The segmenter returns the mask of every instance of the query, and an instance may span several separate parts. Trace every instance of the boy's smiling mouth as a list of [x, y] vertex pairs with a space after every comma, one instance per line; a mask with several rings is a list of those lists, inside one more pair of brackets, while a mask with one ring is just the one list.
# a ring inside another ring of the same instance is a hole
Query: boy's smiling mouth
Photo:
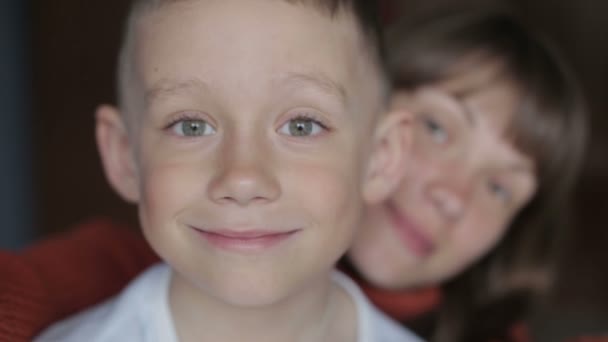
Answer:
[[302, 229], [294, 229], [282, 231], [278, 230], [258, 229], [253, 228], [240, 230], [234, 229], [205, 229], [190, 227], [194, 230], [208, 243], [213, 246], [220, 249], [237, 252], [260, 252], [272, 248], [285, 241], [297, 234]]

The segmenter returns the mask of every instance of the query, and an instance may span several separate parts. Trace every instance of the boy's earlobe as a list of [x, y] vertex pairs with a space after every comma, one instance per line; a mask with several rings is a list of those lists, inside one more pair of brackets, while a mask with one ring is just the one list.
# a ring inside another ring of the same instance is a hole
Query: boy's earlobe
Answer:
[[369, 204], [375, 204], [387, 199], [398, 187], [406, 172], [413, 137], [412, 116], [410, 112], [402, 108], [397, 110], [392, 111], [381, 119], [377, 127], [374, 137], [374, 144], [363, 191], [364, 200]]
[[96, 139], [106, 177], [111, 185], [126, 201], [133, 202], [137, 202], [139, 198], [138, 175], [127, 128], [117, 108], [109, 105], [103, 105], [98, 107], [96, 114]]

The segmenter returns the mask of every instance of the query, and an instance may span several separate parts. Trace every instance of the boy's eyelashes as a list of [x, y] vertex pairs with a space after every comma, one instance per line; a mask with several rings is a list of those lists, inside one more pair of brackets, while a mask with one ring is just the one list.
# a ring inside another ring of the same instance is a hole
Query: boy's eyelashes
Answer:
[[[332, 131], [326, 120], [319, 115], [309, 111], [297, 111], [292, 114], [276, 128], [277, 133], [288, 136], [297, 137], [314, 137]], [[175, 135], [182, 137], [198, 137], [212, 135], [216, 133], [216, 125], [209, 122], [209, 120], [197, 112], [180, 112], [176, 117], [171, 119], [169, 123], [164, 126], [163, 130]]]
[[172, 129], [175, 134], [180, 136], [184, 136], [193, 137], [211, 135], [216, 133], [215, 129], [209, 124], [205, 121], [196, 119], [194, 120], [182, 120], [172, 125]]
[[313, 137], [331, 131], [331, 129], [327, 123], [320, 116], [308, 111], [301, 111], [291, 115], [277, 130], [280, 134], [297, 137]]
[[211, 135], [216, 133], [216, 129], [205, 119], [201, 118], [201, 115], [193, 112], [180, 112], [177, 117], [172, 119], [164, 128], [164, 130], [178, 136], [187, 137], [197, 137]]

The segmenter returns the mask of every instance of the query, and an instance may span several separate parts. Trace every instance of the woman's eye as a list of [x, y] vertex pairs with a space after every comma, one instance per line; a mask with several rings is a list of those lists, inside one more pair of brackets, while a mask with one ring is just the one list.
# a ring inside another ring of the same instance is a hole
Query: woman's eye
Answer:
[[326, 128], [319, 122], [311, 118], [299, 117], [290, 120], [280, 127], [279, 132], [283, 134], [297, 137], [301, 137], [314, 136], [319, 134], [323, 132]]
[[501, 184], [495, 181], [489, 181], [488, 186], [488, 190], [492, 196], [497, 198], [505, 203], [508, 203], [511, 199], [511, 194], [509, 190]]
[[179, 136], [191, 137], [195, 137], [211, 135], [215, 133], [215, 129], [210, 125], [206, 121], [198, 119], [185, 119], [177, 122], [173, 124], [171, 128], [174, 133]]
[[427, 117], [423, 118], [423, 126], [427, 132], [435, 142], [439, 144], [445, 144], [448, 140], [448, 134], [438, 122], [432, 118]]

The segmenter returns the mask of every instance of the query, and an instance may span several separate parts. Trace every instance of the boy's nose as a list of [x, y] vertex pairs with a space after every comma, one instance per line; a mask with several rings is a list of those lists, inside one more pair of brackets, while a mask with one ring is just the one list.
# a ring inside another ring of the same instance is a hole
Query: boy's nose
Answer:
[[280, 196], [281, 190], [279, 183], [274, 172], [272, 163], [267, 152], [261, 151], [253, 146], [244, 144], [234, 145], [226, 148], [220, 158], [222, 161], [216, 171], [215, 177], [212, 179], [208, 189], [210, 198], [215, 202], [219, 204], [235, 204], [241, 206], [246, 206], [255, 203], [265, 203], [274, 201]]

